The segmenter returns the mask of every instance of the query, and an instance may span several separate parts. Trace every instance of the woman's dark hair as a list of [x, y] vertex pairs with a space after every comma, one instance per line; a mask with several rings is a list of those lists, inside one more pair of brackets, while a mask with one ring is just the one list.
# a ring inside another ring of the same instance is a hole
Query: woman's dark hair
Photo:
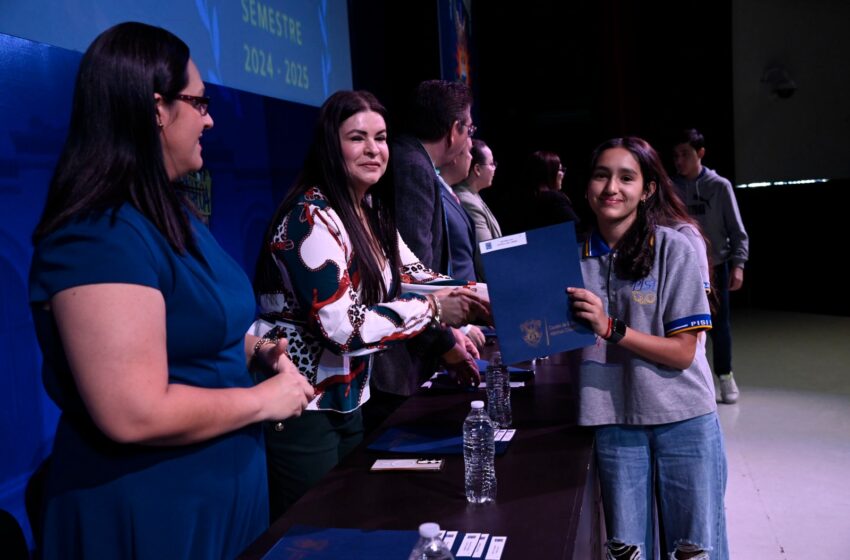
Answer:
[[526, 184], [529, 190], [534, 193], [538, 192], [542, 186], [550, 190], [556, 190], [556, 185], [557, 175], [561, 167], [561, 161], [559, 156], [553, 152], [545, 151], [537, 151], [532, 153], [527, 162], [526, 177]]
[[482, 140], [474, 138], [472, 141], [472, 146], [470, 151], [471, 155], [470, 172], [471, 174], [473, 165], [483, 165], [485, 162], [485, 156], [483, 150], [489, 146]]
[[677, 193], [656, 151], [645, 140], [635, 137], [609, 139], [594, 150], [591, 160], [591, 171], [596, 168], [599, 159], [605, 151], [614, 148], [622, 148], [630, 152], [638, 162], [643, 180], [643, 192], [649, 192], [651, 182], [656, 184], [655, 192], [638, 205], [636, 220], [617, 244], [617, 258], [615, 262], [615, 268], [617, 275], [624, 279], [637, 280], [646, 277], [652, 268], [655, 254], [655, 245], [652, 241], [656, 226], [672, 227], [684, 223], [690, 224], [700, 231], [698, 224], [689, 216], [683, 203]]
[[[266, 233], [257, 266], [255, 278], [255, 290], [258, 295], [279, 289], [280, 280], [276, 266], [271, 255], [271, 243], [279, 225], [305, 191], [313, 187], [319, 187], [331, 206], [341, 218], [354, 249], [354, 258], [361, 280], [363, 303], [373, 305], [390, 296], [390, 286], [384, 285], [381, 265], [371, 248], [370, 237], [357, 215], [357, 203], [349, 186], [349, 178], [342, 151], [339, 134], [340, 127], [345, 120], [359, 112], [374, 111], [387, 120], [386, 110], [373, 94], [366, 91], [339, 91], [330, 96], [321, 107], [313, 137], [304, 165], [291, 190], [279, 206]], [[394, 213], [394, 191], [391, 172], [387, 172], [368, 192], [371, 205], [364, 201], [361, 207], [391, 267], [394, 287], [398, 285], [399, 256], [396, 223]]]
[[136, 22], [127, 22], [112, 27], [97, 37], [83, 56], [76, 79], [69, 132], [52, 178], [44, 211], [32, 239], [37, 242], [75, 216], [116, 208], [125, 203], [130, 203], [152, 222], [175, 249], [181, 252], [195, 246], [190, 224], [181, 206], [181, 198], [169, 180], [164, 163], [157, 122], [154, 93], [158, 93], [170, 103], [187, 85], [187, 66], [190, 55], [188, 46], [176, 36], [164, 29]]

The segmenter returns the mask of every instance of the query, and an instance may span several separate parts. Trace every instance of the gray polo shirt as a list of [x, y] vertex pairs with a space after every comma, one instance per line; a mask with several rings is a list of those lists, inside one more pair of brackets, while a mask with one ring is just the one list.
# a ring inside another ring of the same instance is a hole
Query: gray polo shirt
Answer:
[[[595, 345], [580, 350], [580, 404], [579, 423], [583, 425], [619, 424], [638, 425], [664, 424], [692, 418], [717, 410], [712, 376], [705, 354], [704, 337], [699, 337], [694, 362], [686, 370], [677, 370], [648, 361], [621, 347], [598, 339]], [[612, 261], [616, 256], [596, 232], [582, 245], [581, 264], [585, 287], [601, 298], [607, 313], [624, 321], [628, 327], [644, 333], [660, 336], [670, 336], [679, 332], [711, 329], [711, 318], [698, 258], [692, 244], [680, 233], [665, 227], [657, 227], [654, 238], [655, 260], [648, 276], [638, 281], [624, 280], [617, 277], [612, 267]]]

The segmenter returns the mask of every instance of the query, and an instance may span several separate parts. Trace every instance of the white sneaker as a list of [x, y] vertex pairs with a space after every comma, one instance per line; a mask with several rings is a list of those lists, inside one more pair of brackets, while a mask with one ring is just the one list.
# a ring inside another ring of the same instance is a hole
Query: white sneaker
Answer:
[[726, 404], [732, 404], [736, 403], [739, 397], [739, 390], [732, 373], [725, 375], [720, 375], [719, 377], [720, 393], [722, 402]]

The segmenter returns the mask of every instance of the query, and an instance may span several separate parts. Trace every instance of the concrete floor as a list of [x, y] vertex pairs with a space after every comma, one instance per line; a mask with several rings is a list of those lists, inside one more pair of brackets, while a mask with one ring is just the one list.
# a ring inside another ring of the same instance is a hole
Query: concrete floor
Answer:
[[748, 310], [733, 312], [734, 371], [742, 395], [736, 405], [719, 405], [719, 413], [726, 438], [729, 478], [726, 499], [730, 551], [732, 559], [801, 560], [844, 557], [850, 545], [850, 318]]

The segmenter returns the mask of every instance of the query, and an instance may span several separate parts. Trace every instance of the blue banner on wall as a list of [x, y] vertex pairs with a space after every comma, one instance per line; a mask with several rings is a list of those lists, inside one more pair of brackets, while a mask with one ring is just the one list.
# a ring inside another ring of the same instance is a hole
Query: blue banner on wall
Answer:
[[187, 43], [204, 80], [211, 83], [319, 107], [334, 90], [351, 89], [352, 80], [346, 0], [200, 0], [177, 2], [170, 0], [136, 0], [132, 2], [115, 2], [111, 0], [77, 0], [73, 2], [52, 2], [48, 0], [29, 0], [25, 2], [3, 2], [0, 32], [77, 51], [84, 52], [96, 35], [113, 25], [125, 21], [139, 21], [163, 27], [176, 34]]

